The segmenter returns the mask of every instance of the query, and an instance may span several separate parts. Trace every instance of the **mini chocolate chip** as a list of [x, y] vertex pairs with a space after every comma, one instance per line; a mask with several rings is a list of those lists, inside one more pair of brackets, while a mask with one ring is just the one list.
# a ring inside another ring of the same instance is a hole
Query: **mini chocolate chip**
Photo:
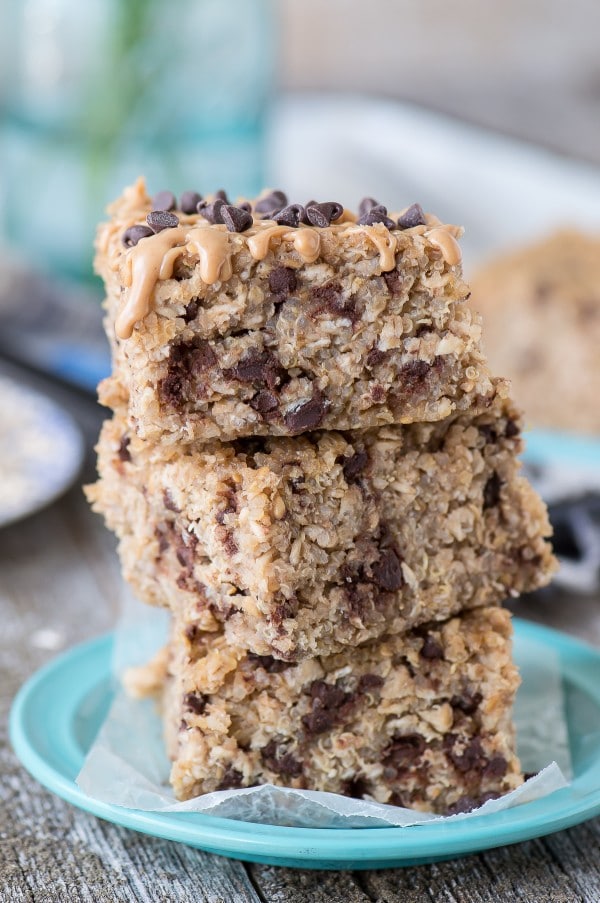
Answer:
[[427, 660], [438, 660], [443, 659], [444, 655], [443, 652], [443, 648], [429, 633], [425, 638], [420, 653], [421, 657]]
[[481, 424], [478, 428], [480, 434], [484, 437], [486, 444], [492, 444], [496, 443], [498, 438], [497, 433], [493, 426], [490, 424]]
[[446, 810], [446, 814], [449, 815], [467, 813], [479, 807], [489, 800], [498, 798], [499, 794], [494, 792], [488, 792], [477, 798], [467, 795], [462, 796]]
[[308, 401], [302, 402], [288, 410], [284, 416], [284, 422], [289, 431], [293, 433], [298, 433], [315, 429], [320, 425], [325, 415], [327, 408], [327, 403], [318, 389], [313, 391], [313, 396]]
[[366, 673], [361, 676], [358, 683], [357, 689], [359, 693], [365, 693], [371, 690], [380, 688], [384, 683], [384, 678], [379, 675], [371, 673]]
[[266, 767], [277, 774], [293, 777], [299, 777], [302, 773], [302, 763], [295, 758], [286, 748], [284, 745], [280, 745], [272, 738], [261, 751], [261, 758]]
[[224, 372], [227, 377], [246, 383], [252, 383], [258, 388], [267, 388], [271, 391], [280, 386], [286, 374], [278, 359], [272, 352], [255, 349], [249, 349], [246, 353], [234, 367]]
[[413, 733], [404, 735], [395, 735], [392, 739], [390, 743], [383, 752], [382, 759], [383, 764], [397, 769], [406, 767], [419, 759], [425, 750], [426, 746], [425, 740], [420, 734]]
[[205, 201], [200, 202], [197, 207], [197, 211], [211, 224], [223, 224], [222, 209], [225, 205], [225, 200], [218, 198], [213, 203], [209, 203]]
[[270, 655], [259, 655], [255, 653], [249, 652], [247, 654], [247, 659], [259, 666], [269, 673], [280, 673], [290, 667], [290, 662], [288, 662], [277, 659]]
[[297, 279], [295, 270], [289, 267], [282, 266], [278, 266], [271, 271], [269, 275], [269, 287], [271, 291], [277, 294], [289, 294], [294, 292], [297, 287]]
[[348, 483], [354, 482], [367, 465], [369, 460], [367, 452], [363, 450], [354, 453], [353, 455], [342, 458], [342, 467], [345, 478]]
[[455, 734], [447, 734], [444, 738], [443, 745], [447, 756], [458, 771], [464, 774], [471, 771], [476, 770], [480, 772], [487, 765], [487, 760], [484, 755], [481, 740], [478, 736], [473, 737], [465, 746], [462, 754], [454, 751], [454, 748], [457, 738]]
[[225, 769], [223, 777], [218, 787], [219, 790], [234, 789], [240, 788], [242, 786], [243, 776], [241, 772], [229, 765]]
[[198, 715], [202, 715], [204, 712], [209, 698], [204, 694], [193, 692], [189, 692], [184, 697], [184, 706], [190, 711]]
[[501, 755], [496, 755], [491, 758], [483, 768], [482, 774], [486, 777], [500, 778], [505, 776], [507, 771], [507, 760]]
[[356, 799], [363, 799], [366, 795], [370, 793], [370, 786], [367, 780], [360, 775], [356, 775], [356, 776], [346, 781], [342, 787], [340, 792], [344, 795]]
[[163, 504], [166, 509], [176, 513], [179, 513], [181, 509], [176, 505], [168, 488], [163, 491]]
[[425, 215], [420, 205], [418, 204], [413, 204], [398, 218], [398, 228], [402, 229], [402, 230], [425, 224]]
[[298, 227], [300, 223], [304, 221], [305, 213], [304, 206], [297, 204], [293, 204], [285, 207], [279, 211], [274, 213], [272, 217], [277, 224], [294, 228]]
[[400, 559], [397, 554], [393, 549], [383, 549], [378, 560], [373, 564], [371, 569], [373, 574], [374, 581], [380, 589], [391, 592], [399, 590], [404, 585]]
[[358, 211], [359, 217], [363, 216], [375, 207], [381, 206], [377, 202], [374, 198], [366, 197], [359, 202]]
[[505, 438], [514, 438], [520, 434], [520, 429], [518, 424], [514, 420], [510, 419], [507, 422], [505, 430]]
[[222, 200], [225, 204], [229, 205], [229, 200], [226, 191], [223, 189], [218, 189], [214, 194], [214, 200]]
[[396, 228], [396, 223], [391, 218], [387, 216], [387, 208], [382, 205], [377, 205], [363, 215], [358, 221], [358, 225], [368, 226], [381, 223], [389, 229]]
[[500, 500], [500, 493], [502, 482], [496, 471], [494, 471], [488, 479], [484, 487], [483, 494], [483, 511], [496, 506]]
[[132, 439], [128, 436], [124, 435], [121, 439], [119, 447], [117, 454], [119, 459], [123, 462], [131, 462], [131, 455], [128, 448]]
[[147, 226], [141, 225], [134, 225], [125, 230], [122, 236], [122, 243], [127, 247], [134, 247], [141, 239], [152, 236], [155, 232]]
[[174, 228], [179, 225], [179, 218], [174, 214], [170, 212], [162, 210], [160, 211], [156, 210], [148, 214], [146, 219], [147, 219], [148, 224], [155, 234], [166, 229]]
[[277, 397], [267, 390], [260, 390], [250, 401], [250, 406], [261, 414], [268, 414], [274, 411], [278, 408], [279, 404]]
[[177, 204], [175, 196], [173, 193], [167, 190], [163, 190], [155, 195], [152, 200], [152, 211], [171, 211], [175, 209]]
[[274, 190], [264, 197], [258, 200], [255, 205], [255, 211], [259, 213], [274, 213], [287, 205], [287, 197], [284, 192], [278, 190]]
[[343, 211], [343, 206], [337, 202], [325, 202], [321, 203], [308, 205], [305, 210], [305, 215], [309, 224], [317, 227], [324, 228], [328, 226], [342, 215]]
[[253, 222], [252, 214], [235, 206], [224, 204], [220, 210], [221, 217], [227, 228], [231, 232], [242, 233], [252, 226]]
[[200, 305], [200, 298], [193, 298], [188, 304], [182, 317], [185, 323], [189, 323], [195, 319], [198, 313]]
[[450, 700], [450, 704], [452, 708], [457, 709], [468, 715], [472, 715], [478, 708], [483, 698], [481, 693], [477, 692], [473, 693], [469, 690], [465, 690], [462, 694], [453, 696]]
[[251, 203], [247, 201], [242, 201], [244, 202], [241, 202], [236, 206], [241, 210], [252, 213], [252, 208]]
[[202, 195], [192, 190], [187, 190], [182, 193], [179, 204], [181, 211], [188, 215], [196, 213], [198, 204], [203, 200]]

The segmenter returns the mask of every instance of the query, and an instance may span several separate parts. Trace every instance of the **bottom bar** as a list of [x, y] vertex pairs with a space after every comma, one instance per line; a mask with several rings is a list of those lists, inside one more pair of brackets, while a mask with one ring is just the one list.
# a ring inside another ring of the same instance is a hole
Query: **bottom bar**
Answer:
[[519, 679], [511, 657], [511, 625], [508, 611], [492, 607], [474, 610], [448, 620], [336, 654], [292, 663], [254, 654], [228, 645], [222, 633], [205, 633], [188, 621], [174, 619], [171, 642], [150, 665], [127, 672], [126, 685], [134, 695], [156, 694], [160, 701], [169, 755], [172, 760], [171, 783], [179, 800], [213, 791], [266, 783], [334, 792], [443, 814], [468, 810], [521, 784], [522, 776], [515, 749], [511, 710]]

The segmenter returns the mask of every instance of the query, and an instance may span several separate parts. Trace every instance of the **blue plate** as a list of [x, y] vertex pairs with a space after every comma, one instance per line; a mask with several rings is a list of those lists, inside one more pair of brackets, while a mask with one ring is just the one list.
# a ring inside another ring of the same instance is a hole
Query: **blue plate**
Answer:
[[127, 809], [99, 802], [84, 795], [74, 782], [110, 704], [114, 687], [110, 673], [112, 637], [99, 638], [72, 649], [36, 673], [20, 690], [10, 714], [10, 732], [13, 746], [22, 763], [42, 784], [72, 804], [109, 821], [151, 835], [177, 841], [224, 856], [277, 865], [326, 869], [360, 869], [394, 867], [442, 860], [551, 833], [600, 814], [600, 652], [558, 632], [515, 619], [516, 634], [542, 644], [558, 653], [564, 682], [570, 745], [575, 777], [571, 785], [544, 798], [509, 810], [446, 824], [438, 823], [400, 828], [315, 829], [263, 826], [194, 813], [159, 813]]

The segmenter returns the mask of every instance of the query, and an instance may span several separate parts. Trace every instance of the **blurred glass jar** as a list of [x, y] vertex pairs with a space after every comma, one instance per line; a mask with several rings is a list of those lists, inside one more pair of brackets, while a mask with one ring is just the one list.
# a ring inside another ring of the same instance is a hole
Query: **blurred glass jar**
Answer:
[[4, 240], [25, 254], [33, 266], [82, 278], [91, 277], [91, 245], [96, 224], [108, 202], [141, 173], [146, 175], [151, 192], [166, 188], [178, 192], [190, 188], [207, 193], [225, 186], [231, 195], [257, 193], [262, 182], [264, 128], [272, 80], [273, 27], [270, 0], [27, 0], [0, 0], [0, 215]]

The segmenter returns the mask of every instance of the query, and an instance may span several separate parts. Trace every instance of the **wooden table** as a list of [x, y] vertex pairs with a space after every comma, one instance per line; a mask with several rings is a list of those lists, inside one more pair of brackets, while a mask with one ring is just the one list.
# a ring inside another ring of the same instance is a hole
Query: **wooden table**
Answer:
[[[112, 628], [121, 581], [113, 538], [89, 510], [78, 484], [58, 504], [0, 533], [0, 902], [112, 903], [138, 900], [150, 903], [200, 903], [327, 901], [378, 903], [432, 901], [482, 903], [504, 901], [600, 902], [600, 818], [551, 836], [446, 863], [404, 869], [344, 873], [307, 871], [242, 863], [131, 832], [81, 812], [46, 791], [21, 768], [8, 743], [6, 718], [15, 691], [30, 674], [62, 650]], [[600, 599], [582, 599], [565, 607], [559, 595], [523, 604], [520, 612], [570, 630], [600, 645]], [[98, 406], [83, 396], [27, 376], [23, 380], [46, 389], [74, 413], [88, 439], [89, 451], [81, 483], [94, 478], [92, 445], [104, 413]], [[0, 372], [16, 372], [1, 365]]]

